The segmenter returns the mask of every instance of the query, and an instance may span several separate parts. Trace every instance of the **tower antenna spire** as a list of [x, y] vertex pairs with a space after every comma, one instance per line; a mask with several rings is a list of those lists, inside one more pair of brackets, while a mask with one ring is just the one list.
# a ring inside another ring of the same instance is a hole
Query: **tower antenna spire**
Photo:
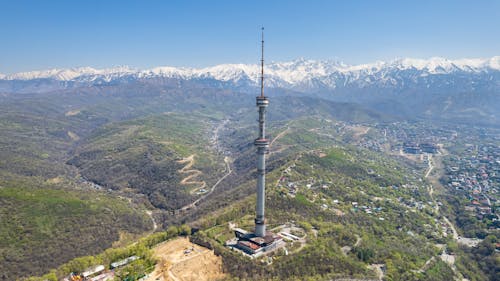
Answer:
[[262, 27], [261, 30], [262, 30], [261, 39], [261, 78], [260, 84], [261, 88], [261, 97], [264, 97], [264, 27]]

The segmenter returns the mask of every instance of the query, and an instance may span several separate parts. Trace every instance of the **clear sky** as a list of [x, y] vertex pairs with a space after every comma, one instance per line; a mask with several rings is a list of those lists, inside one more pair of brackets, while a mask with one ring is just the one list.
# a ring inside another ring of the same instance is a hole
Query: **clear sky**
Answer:
[[140, 1], [114, 0], [66, 0], [62, 1], [40, 0], [0, 0], [0, 72], [5, 74], [31, 70], [85, 66], [90, 66], [99, 68], [126, 65], [142, 68], [164, 65], [201, 67], [223, 63], [257, 63], [259, 59], [260, 26], [264, 24], [266, 31], [266, 59], [274, 61], [292, 60], [301, 57], [313, 59], [338, 59], [350, 64], [365, 63], [402, 57], [426, 58], [436, 56], [451, 58], [474, 57], [488, 57], [500, 54], [500, 0], [418, 0], [408, 1], [370, 0], [318, 1], [310, 0], [296, 1], [248, 0], [163, 1], [147, 0]]

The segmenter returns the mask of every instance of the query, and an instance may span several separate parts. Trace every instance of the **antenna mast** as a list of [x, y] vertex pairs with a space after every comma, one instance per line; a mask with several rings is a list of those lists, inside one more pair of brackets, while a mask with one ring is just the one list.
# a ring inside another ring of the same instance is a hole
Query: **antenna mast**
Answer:
[[264, 97], [264, 27], [261, 27], [262, 31], [261, 50], [261, 97]]

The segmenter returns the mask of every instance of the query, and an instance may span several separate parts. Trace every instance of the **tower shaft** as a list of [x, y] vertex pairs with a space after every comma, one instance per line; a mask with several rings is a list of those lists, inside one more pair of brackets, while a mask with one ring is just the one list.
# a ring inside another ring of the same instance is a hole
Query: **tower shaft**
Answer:
[[267, 153], [269, 146], [269, 141], [266, 137], [265, 132], [265, 119], [266, 109], [269, 103], [268, 98], [264, 96], [264, 46], [263, 27], [262, 29], [262, 47], [261, 70], [261, 93], [256, 99], [256, 104], [258, 108], [259, 116], [259, 137], [255, 140], [254, 144], [257, 148], [257, 200], [256, 207], [255, 230], [255, 235], [261, 237], [266, 236], [265, 213], [265, 172], [266, 168], [265, 155]]
[[269, 141], [265, 135], [265, 116], [266, 108], [269, 103], [268, 98], [260, 95], [257, 99], [257, 104], [259, 111], [259, 138], [256, 139], [254, 143], [257, 148], [257, 202], [256, 207], [255, 230], [255, 235], [261, 237], [265, 236], [266, 232], [265, 221], [265, 178], [266, 164], [265, 155], [267, 154], [269, 146]]

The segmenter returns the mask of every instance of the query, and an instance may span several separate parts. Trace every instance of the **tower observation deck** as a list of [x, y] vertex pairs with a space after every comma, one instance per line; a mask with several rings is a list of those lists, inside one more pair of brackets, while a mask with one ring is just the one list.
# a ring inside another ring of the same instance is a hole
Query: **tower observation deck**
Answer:
[[268, 151], [270, 143], [265, 134], [265, 119], [266, 109], [269, 104], [268, 98], [264, 96], [264, 28], [262, 28], [262, 50], [261, 65], [260, 88], [260, 96], [256, 96], [256, 104], [258, 108], [259, 116], [258, 123], [259, 121], [259, 136], [254, 142], [254, 144], [257, 148], [257, 198], [255, 224], [255, 235], [259, 237], [263, 237], [266, 235], [265, 214], [265, 176], [266, 170], [265, 155]]

